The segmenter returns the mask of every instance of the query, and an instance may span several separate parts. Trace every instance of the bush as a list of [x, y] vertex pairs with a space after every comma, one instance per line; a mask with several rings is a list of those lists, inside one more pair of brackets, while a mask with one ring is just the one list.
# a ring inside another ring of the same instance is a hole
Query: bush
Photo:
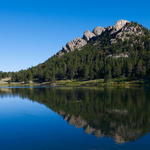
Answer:
[[11, 84], [11, 80], [8, 80], [8, 84]]
[[26, 83], [24, 84], [29, 84], [30, 83], [28, 79], [26, 78], [24, 82]]

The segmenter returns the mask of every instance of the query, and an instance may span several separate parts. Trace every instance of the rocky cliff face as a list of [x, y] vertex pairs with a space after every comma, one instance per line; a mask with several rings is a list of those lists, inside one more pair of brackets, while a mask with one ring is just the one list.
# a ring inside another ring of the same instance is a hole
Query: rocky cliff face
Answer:
[[63, 46], [61, 51], [59, 51], [56, 55], [62, 56], [63, 55], [68, 52], [73, 51], [76, 49], [81, 50], [83, 46], [85, 46], [91, 39], [96, 38], [103, 35], [101, 34], [106, 32], [106, 31], [110, 32], [111, 35], [115, 35], [114, 34], [116, 35], [111, 37], [110, 43], [112, 44], [116, 42], [116, 38], [119, 38], [123, 40], [128, 39], [129, 39], [127, 35], [129, 34], [132, 35], [136, 32], [138, 31], [137, 35], [141, 35], [144, 34], [140, 31], [140, 27], [139, 26], [135, 27], [131, 27], [127, 26], [128, 23], [128, 25], [132, 24], [128, 21], [126, 20], [118, 20], [113, 27], [111, 26], [109, 26], [104, 28], [100, 26], [97, 27], [93, 29], [93, 31], [91, 32], [88, 30], [85, 31], [82, 38], [76, 37], [73, 41], [69, 41], [66, 45], [67, 46]]

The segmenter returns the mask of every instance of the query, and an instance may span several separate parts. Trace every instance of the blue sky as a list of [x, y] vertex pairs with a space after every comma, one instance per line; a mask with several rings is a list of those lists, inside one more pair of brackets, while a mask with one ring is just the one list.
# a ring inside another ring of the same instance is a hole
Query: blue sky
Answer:
[[0, 0], [0, 66], [0, 70], [8, 72], [9, 71], [18, 71], [22, 69], [26, 69], [30, 67], [38, 65], [40, 63], [42, 63], [60, 50], [61, 50], [63, 45], [77, 37], [82, 38], [84, 31], [88, 30], [92, 31], [95, 27], [100, 26], [105, 27], [110, 25], [113, 26], [118, 20], [123, 19], [130, 21], [135, 21], [150, 29], [150, 1], [148, 0], [138, 1], [140, 0], [128, 0], [124, 1], [114, 0], [115, 1], [109, 0], [105, 1], [95, 0], [85, 0], [87, 1], [79, 0], [74, 1], [66, 0], [54, 0], [56, 1], [48, 0]]

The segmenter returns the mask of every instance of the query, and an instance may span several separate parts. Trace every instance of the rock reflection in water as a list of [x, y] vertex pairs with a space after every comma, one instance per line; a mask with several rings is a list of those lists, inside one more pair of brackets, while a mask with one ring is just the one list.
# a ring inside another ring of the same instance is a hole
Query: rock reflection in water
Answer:
[[75, 125], [76, 128], [83, 128], [86, 134], [93, 134], [95, 137], [100, 138], [104, 136], [106, 137], [110, 137], [114, 138], [115, 142], [120, 144], [127, 142], [131, 142], [143, 136], [150, 131], [150, 103], [149, 98], [150, 100], [149, 88], [131, 88], [127, 89], [113, 88], [66, 88], [35, 88], [31, 89], [27, 88], [20, 88], [0, 89], [0, 96], [9, 93], [9, 95], [18, 95], [23, 98], [27, 98], [33, 101], [36, 101], [40, 103], [44, 104], [54, 111], [58, 113], [65, 120], [71, 125]]
[[[121, 125], [122, 126], [116, 127], [116, 123], [112, 123], [112, 121], [109, 126], [110, 129], [113, 129], [109, 131], [111, 132], [106, 136], [110, 137], [114, 138], [115, 142], [118, 143], [122, 143], [126, 142], [127, 137], [128, 138], [132, 139], [136, 139], [138, 134], [139, 135], [143, 132], [139, 130], [129, 129], [128, 126], [124, 126], [123, 124]], [[88, 124], [89, 123], [80, 116], [76, 117], [73, 114], [72, 116], [68, 114], [64, 114], [66, 113], [62, 111], [58, 111], [60, 112], [56, 112], [60, 115], [63, 116], [64, 120], [67, 120], [70, 125], [75, 125], [76, 128], [81, 128], [81, 127], [83, 128], [85, 133], [88, 134], [92, 133], [95, 137], [100, 138], [104, 136], [105, 136], [102, 132], [101, 129], [98, 129], [94, 128]], [[113, 132], [114, 127], [115, 129]]]

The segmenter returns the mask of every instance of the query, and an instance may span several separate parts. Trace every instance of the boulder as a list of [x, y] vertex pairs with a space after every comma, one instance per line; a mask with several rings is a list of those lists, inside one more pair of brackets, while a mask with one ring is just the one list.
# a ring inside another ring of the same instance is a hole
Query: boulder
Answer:
[[76, 37], [74, 40], [67, 43], [66, 46], [63, 46], [62, 50], [67, 52], [68, 54], [69, 50], [71, 51], [74, 51], [75, 48], [79, 49], [80, 48], [87, 44], [87, 43], [88, 42], [83, 39]]
[[72, 41], [71, 41], [67, 43], [66, 46], [70, 51], [74, 51], [75, 43]]
[[123, 27], [127, 24], [126, 23], [130, 22], [126, 20], [119, 20], [119, 22], [118, 20], [114, 26], [113, 27], [113, 31], [112, 29], [111, 34], [113, 34], [118, 31]]
[[82, 47], [87, 44], [87, 43], [88, 42], [83, 39], [76, 37], [73, 41], [75, 45], [75, 49], [76, 47], [77, 49]]
[[105, 27], [104, 29], [109, 31], [112, 30], [112, 26], [107, 26], [109, 27]]
[[57, 55], [62, 56], [65, 54], [64, 52], [60, 51], [57, 53]]
[[103, 31], [104, 33], [105, 29], [103, 27], [99, 26], [99, 27], [94, 28], [92, 32], [93, 33], [97, 36], [101, 35]]
[[84, 40], [89, 41], [91, 38], [96, 36], [96, 35], [92, 33], [88, 30], [87, 29], [84, 33], [83, 38]]
[[65, 46], [63, 46], [62, 49], [62, 51], [64, 51], [68, 53], [69, 51], [67, 47]]

